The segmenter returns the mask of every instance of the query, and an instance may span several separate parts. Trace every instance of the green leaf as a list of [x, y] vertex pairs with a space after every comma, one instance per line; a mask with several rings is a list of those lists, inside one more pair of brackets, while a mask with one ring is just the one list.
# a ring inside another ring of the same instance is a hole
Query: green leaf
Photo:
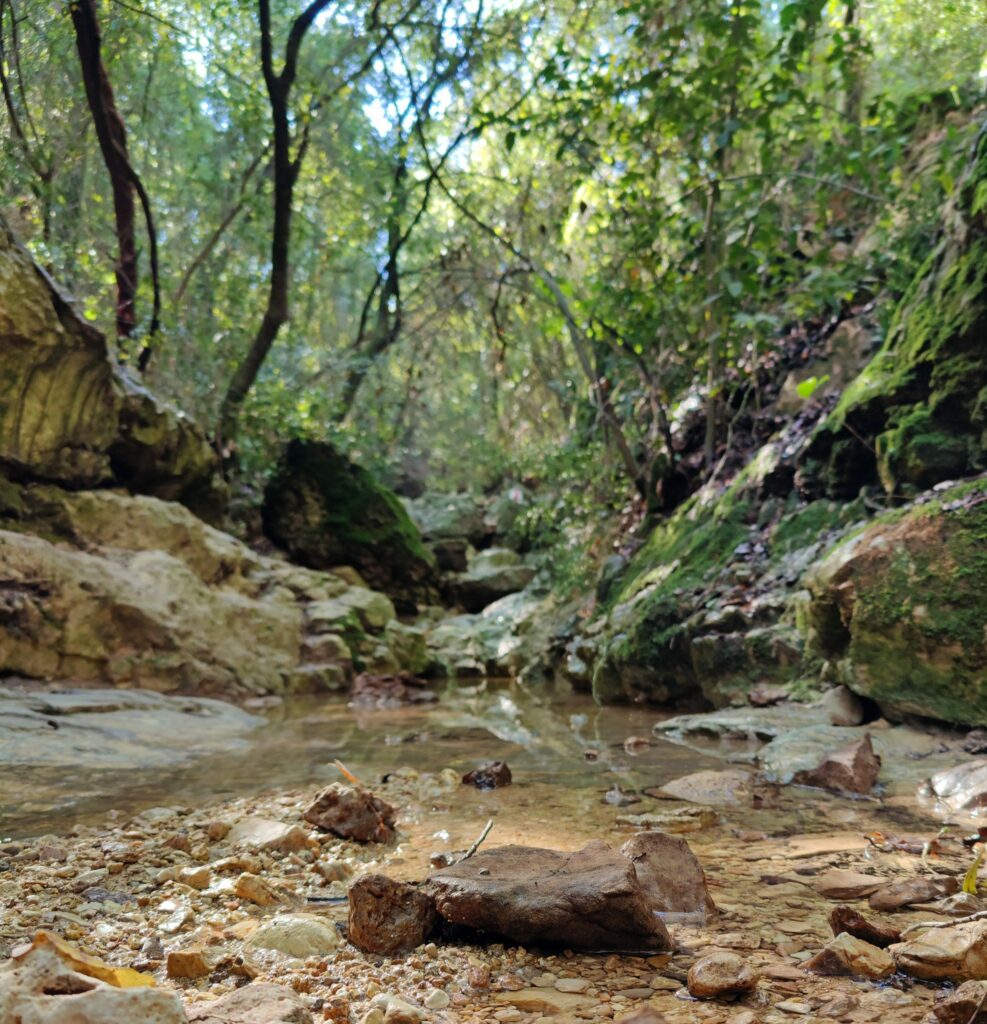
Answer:
[[810, 399], [819, 387], [823, 385], [830, 379], [828, 373], [820, 378], [812, 376], [803, 381], [798, 384], [796, 389], [799, 397], [805, 400]]

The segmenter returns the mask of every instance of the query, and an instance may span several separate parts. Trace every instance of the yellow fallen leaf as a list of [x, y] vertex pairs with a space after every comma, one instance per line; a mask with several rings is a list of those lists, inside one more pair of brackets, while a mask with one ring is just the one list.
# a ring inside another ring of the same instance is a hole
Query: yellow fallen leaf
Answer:
[[32, 950], [46, 947], [50, 948], [69, 966], [77, 972], [119, 988], [150, 987], [156, 985], [153, 977], [130, 968], [113, 966], [98, 958], [83, 952], [56, 934], [45, 930], [41, 930], [36, 933], [31, 947], [20, 954], [19, 958], [25, 956]]
[[962, 892], [973, 895], [977, 895], [978, 875], [979, 869], [984, 857], [984, 845], [978, 845], [976, 856], [973, 862], [964, 877], [962, 888]]

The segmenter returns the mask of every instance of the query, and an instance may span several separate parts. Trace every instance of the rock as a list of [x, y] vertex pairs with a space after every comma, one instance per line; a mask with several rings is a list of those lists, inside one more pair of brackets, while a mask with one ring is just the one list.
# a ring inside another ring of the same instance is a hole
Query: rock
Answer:
[[930, 929], [913, 938], [888, 948], [899, 971], [923, 980], [987, 980], [987, 921], [979, 921], [955, 924], [945, 928]]
[[210, 870], [207, 866], [200, 866], [182, 869], [179, 873], [177, 881], [196, 889], [206, 889], [211, 884], [212, 878], [212, 874]]
[[418, 1024], [425, 1016], [421, 1009], [395, 995], [387, 993], [383, 993], [374, 997], [373, 1002], [375, 1006], [383, 1010], [383, 1018], [384, 1024]]
[[262, 515], [266, 535], [290, 553], [292, 559], [314, 570], [352, 564], [371, 585], [394, 595], [405, 610], [413, 612], [418, 601], [428, 601], [435, 581], [435, 562], [399, 499], [366, 471], [324, 442], [295, 439], [288, 444], [265, 490]]
[[687, 986], [690, 994], [699, 999], [716, 999], [747, 994], [756, 990], [759, 975], [737, 955], [729, 952], [718, 952], [700, 958], [689, 968]]
[[280, 914], [263, 922], [247, 941], [247, 946], [254, 949], [272, 950], [300, 959], [327, 954], [334, 951], [342, 941], [338, 931], [332, 922], [313, 914]]
[[428, 994], [423, 1001], [425, 1008], [433, 1010], [441, 1010], [447, 1008], [450, 1003], [450, 998], [447, 993], [439, 989], [432, 989]]
[[667, 1024], [667, 1018], [652, 1007], [647, 1006], [636, 1010], [627, 1015], [614, 1018], [616, 1024]]
[[395, 829], [395, 809], [364, 788], [332, 784], [319, 792], [313, 802], [304, 813], [304, 819], [323, 831], [330, 832], [344, 838], [365, 842], [387, 842], [393, 837]]
[[488, 790], [512, 784], [512, 774], [508, 765], [500, 760], [482, 766], [465, 773], [462, 777], [462, 783], [471, 785], [480, 790]]
[[226, 840], [230, 846], [287, 854], [305, 849], [308, 843], [308, 835], [305, 830], [296, 825], [291, 825], [272, 819], [257, 817], [249, 817], [236, 822], [231, 828], [227, 826]]
[[887, 977], [894, 972], [894, 963], [891, 956], [884, 950], [844, 931], [837, 935], [818, 953], [803, 964], [805, 970], [815, 974], [826, 975], [844, 975], [877, 978]]
[[185, 1016], [178, 993], [147, 987], [119, 988], [73, 970], [51, 947], [34, 945], [31, 949], [0, 964], [0, 1021], [21, 1024], [135, 1024], [185, 1024]]
[[[518, 1012], [529, 1013], [572, 1020], [575, 1012], [585, 1012], [598, 1004], [594, 997], [578, 994], [558, 992], [554, 988], [532, 987], [497, 993], [494, 998], [500, 1003], [506, 1003], [515, 1007]], [[524, 1016], [519, 1016], [510, 1020], [524, 1020]]]
[[808, 884], [820, 895], [826, 898], [840, 901], [866, 898], [887, 884], [887, 880], [879, 877], [844, 869], [833, 869], [813, 878]]
[[652, 911], [649, 900], [630, 860], [613, 852], [605, 843], [595, 842], [574, 853], [510, 845], [478, 853], [470, 859], [430, 874], [424, 888], [434, 898], [439, 914], [452, 923], [502, 936], [520, 944], [543, 943], [571, 948], [609, 950], [669, 949], [671, 943], [665, 927]]
[[625, 824], [641, 829], [652, 829], [672, 833], [688, 833], [703, 830], [714, 826], [721, 820], [715, 808], [696, 805], [668, 811], [649, 812], [638, 814], [621, 814], [616, 817], [617, 824]]
[[523, 564], [518, 554], [508, 549], [491, 548], [476, 555], [467, 571], [456, 576], [452, 584], [452, 593], [456, 602], [471, 613], [479, 612], [501, 598], [522, 590], [531, 582], [535, 574], [532, 568]]
[[211, 970], [211, 966], [205, 950], [197, 947], [190, 947], [182, 950], [174, 950], [168, 953], [166, 963], [166, 973], [169, 978], [176, 979], [196, 980], [208, 976]]
[[0, 463], [14, 468], [19, 477], [55, 481], [75, 489], [113, 484], [180, 502], [214, 521], [222, 517], [226, 495], [221, 480], [219, 460], [200, 427], [159, 401], [112, 360], [106, 338], [79, 314], [76, 307], [38, 266], [0, 218]]
[[232, 827], [229, 823], [219, 820], [210, 822], [207, 826], [207, 835], [210, 841], [215, 842], [222, 841], [230, 832]]
[[901, 940], [900, 931], [890, 926], [870, 922], [852, 908], [841, 906], [834, 909], [829, 916], [830, 926], [835, 936], [845, 933], [877, 947], [883, 949]]
[[428, 895], [414, 886], [376, 874], [361, 877], [349, 887], [348, 937], [351, 942], [364, 952], [392, 955], [408, 952], [425, 942], [433, 930], [436, 919], [435, 907]]
[[254, 903], [260, 906], [270, 906], [280, 902], [280, 898], [271, 885], [262, 878], [246, 871], [240, 875], [235, 884], [234, 893], [239, 898]]
[[703, 868], [684, 839], [657, 831], [639, 832], [623, 844], [619, 852], [633, 863], [638, 881], [648, 897], [652, 910], [660, 913], [712, 915], [716, 913], [716, 907], [709, 893]]
[[313, 1018], [301, 997], [291, 989], [278, 985], [254, 982], [213, 1001], [194, 1004], [188, 1010], [188, 1024], [312, 1024]]
[[356, 677], [353, 684], [350, 703], [352, 707], [363, 708], [389, 709], [417, 704], [434, 703], [438, 699], [436, 694], [428, 688], [427, 681], [415, 676], [409, 671], [391, 675], [380, 675], [364, 672]]
[[971, 980], [965, 982], [951, 992], [943, 991], [937, 994], [933, 1012], [936, 1021], [940, 1024], [985, 1024], [987, 1020], [987, 986], [984, 982]]
[[862, 739], [855, 741], [825, 757], [815, 768], [809, 771], [796, 773], [793, 780], [797, 784], [816, 786], [837, 792], [869, 793], [877, 781], [881, 760], [874, 752], [870, 736], [866, 734]]
[[674, 798], [695, 803], [717, 806], [750, 806], [753, 795], [751, 784], [752, 776], [750, 772], [742, 769], [727, 769], [718, 771], [703, 771], [684, 776], [663, 784], [660, 788], [662, 792]]
[[845, 686], [840, 685], [826, 692], [819, 704], [821, 708], [827, 715], [831, 725], [841, 727], [851, 727], [860, 725], [864, 719], [864, 709], [863, 704], [857, 696]]
[[987, 758], [979, 758], [962, 763], [954, 768], [942, 770], [931, 777], [930, 784], [933, 795], [951, 811], [967, 810], [987, 806]]
[[869, 900], [870, 907], [877, 911], [890, 912], [916, 904], [925, 903], [958, 892], [959, 884], [954, 876], [921, 876], [902, 880], [885, 885], [872, 894]]
[[987, 729], [979, 728], [970, 731], [963, 740], [963, 748], [964, 752], [975, 755], [987, 753]]
[[585, 992], [589, 985], [588, 979], [580, 978], [559, 978], [554, 981], [554, 986], [559, 992], [578, 993]]

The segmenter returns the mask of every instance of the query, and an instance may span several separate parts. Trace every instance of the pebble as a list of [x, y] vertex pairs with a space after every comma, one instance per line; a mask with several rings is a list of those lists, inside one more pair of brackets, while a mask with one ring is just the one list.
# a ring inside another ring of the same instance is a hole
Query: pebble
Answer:
[[450, 999], [447, 993], [439, 989], [432, 989], [430, 993], [425, 998], [423, 1003], [426, 1008], [434, 1010], [439, 1010], [444, 1009], [449, 1006]]

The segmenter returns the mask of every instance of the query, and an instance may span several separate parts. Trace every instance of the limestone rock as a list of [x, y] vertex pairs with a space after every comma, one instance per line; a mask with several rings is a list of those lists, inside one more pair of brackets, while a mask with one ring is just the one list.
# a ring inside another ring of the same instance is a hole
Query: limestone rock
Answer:
[[396, 495], [375, 481], [370, 474], [325, 443], [295, 439], [289, 443], [265, 491], [262, 512], [265, 532], [297, 561], [311, 568], [322, 569], [352, 564], [371, 585], [397, 595], [402, 605], [412, 612], [417, 602], [428, 598], [435, 581], [434, 558], [423, 545], [417, 530]]
[[881, 760], [874, 752], [870, 736], [867, 735], [828, 755], [813, 770], [796, 773], [793, 780], [796, 784], [816, 786], [837, 792], [869, 793], [877, 781]]
[[207, 952], [203, 949], [198, 947], [190, 947], [185, 949], [170, 951], [167, 956], [166, 969], [168, 978], [183, 980], [197, 980], [208, 976], [211, 970], [211, 966]]
[[834, 726], [851, 727], [860, 725], [864, 718], [864, 708], [860, 699], [845, 686], [841, 685], [828, 690], [819, 703], [822, 709], [828, 717], [830, 724]]
[[687, 984], [690, 994], [699, 999], [715, 999], [747, 994], [757, 989], [758, 973], [749, 966], [737, 954], [726, 952], [718, 952], [700, 958], [689, 968]]
[[946, 928], [929, 929], [908, 940], [890, 947], [889, 951], [898, 969], [914, 977], [924, 980], [987, 980], [987, 920], [959, 923]]
[[636, 875], [633, 864], [601, 842], [595, 842], [574, 853], [509, 845], [480, 852], [470, 859], [430, 874], [424, 889], [434, 898], [439, 914], [452, 923], [501, 936], [521, 944], [540, 943], [583, 949], [669, 949], [671, 942], [662, 922], [654, 916], [647, 894]]
[[51, 947], [33, 948], [25, 954], [0, 964], [0, 1021], [22, 1024], [135, 1024], [185, 1024], [185, 1016], [177, 993], [148, 987], [118, 988], [72, 970]]
[[259, 876], [249, 872], [244, 872], [237, 879], [234, 890], [236, 897], [254, 903], [260, 906], [271, 906], [281, 901], [278, 894], [269, 883]]
[[701, 804], [716, 806], [725, 806], [750, 807], [753, 795], [751, 772], [741, 769], [727, 769], [718, 771], [703, 771], [684, 776], [661, 785], [661, 791], [673, 798]]
[[348, 937], [352, 943], [365, 952], [393, 955], [410, 951], [425, 942], [435, 926], [436, 914], [434, 904], [428, 895], [414, 886], [378, 874], [361, 877], [349, 887]]
[[341, 937], [332, 922], [313, 914], [280, 914], [263, 922], [246, 943], [250, 948], [272, 950], [300, 959], [327, 954], [334, 951], [341, 944]]
[[364, 788], [346, 786], [336, 783], [320, 791], [304, 814], [304, 819], [324, 831], [333, 833], [343, 838], [353, 839], [362, 842], [387, 842], [393, 837], [395, 829], [395, 809]]
[[253, 983], [211, 1002], [194, 1004], [188, 1011], [188, 1024], [312, 1024], [313, 1019], [302, 998], [291, 989], [278, 985], [259, 983]]
[[852, 935], [844, 930], [835, 937], [818, 953], [803, 964], [804, 969], [811, 973], [823, 975], [843, 975], [876, 978], [887, 977], [895, 971], [894, 963], [890, 955], [884, 950]]
[[638, 880], [647, 895], [653, 911], [672, 914], [685, 913], [715, 914], [716, 908], [708, 889], [705, 874], [699, 861], [684, 839], [657, 831], [638, 832], [620, 848], [621, 854], [633, 863]]
[[508, 549], [492, 549], [481, 552], [475, 556], [466, 572], [458, 575], [451, 586], [454, 599], [470, 613], [478, 613], [499, 599], [524, 589], [534, 577], [534, 570], [524, 564], [517, 553]]
[[228, 845], [286, 854], [305, 849], [308, 843], [308, 834], [300, 826], [292, 825], [272, 819], [259, 817], [248, 817], [236, 822], [225, 834]]

